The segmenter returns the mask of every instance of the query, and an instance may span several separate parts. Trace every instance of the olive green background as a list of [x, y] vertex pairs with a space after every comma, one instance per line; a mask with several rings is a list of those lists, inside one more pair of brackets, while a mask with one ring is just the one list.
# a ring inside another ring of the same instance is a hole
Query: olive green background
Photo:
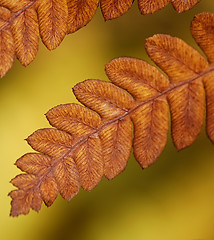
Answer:
[[170, 135], [167, 145], [161, 156], [156, 163], [147, 169], [142, 170], [132, 155], [124, 172], [111, 181], [105, 179], [91, 192], [80, 191], [78, 195], [68, 203], [60, 195], [50, 209], [43, 205], [39, 214], [31, 210], [29, 215], [16, 218], [9, 217], [10, 205], [10, 198], [6, 195], [14, 188], [8, 181], [21, 172], [13, 165], [17, 158], [32, 150], [24, 140], [29, 135], [37, 129], [49, 126], [44, 114], [52, 107], [62, 103], [77, 102], [71, 90], [76, 83], [90, 78], [107, 80], [103, 66], [115, 57], [126, 56], [141, 58], [151, 63], [145, 51], [144, 46], [145, 39], [157, 33], [164, 33], [179, 37], [194, 47], [199, 49], [191, 36], [189, 28], [194, 15], [205, 11], [214, 12], [214, 2], [210, 0], [202, 0], [199, 4], [189, 11], [178, 15], [170, 4], [162, 10], [152, 15], [146, 16], [140, 15], [136, 1], [128, 12], [123, 16], [115, 20], [104, 22], [100, 9], [96, 12], [95, 16], [88, 25], [75, 33], [67, 36], [59, 47], [50, 53], [41, 43], [36, 59], [25, 69], [17, 60], [13, 67], [5, 77], [0, 80], [0, 152], [1, 156], [0, 179], [1, 188], [0, 201], [1, 210], [0, 215], [0, 239], [5, 240], [19, 239], [44, 240], [51, 240], [55, 239], [68, 240], [72, 239], [79, 240], [135, 239], [154, 240], [214, 240], [214, 146], [207, 138], [204, 127], [200, 135], [192, 146], [179, 152], [173, 146]]

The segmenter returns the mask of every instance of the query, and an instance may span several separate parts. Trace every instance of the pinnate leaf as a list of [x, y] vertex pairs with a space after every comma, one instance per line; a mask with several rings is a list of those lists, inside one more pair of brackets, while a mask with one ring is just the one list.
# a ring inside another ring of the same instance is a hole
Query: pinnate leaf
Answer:
[[41, 176], [45, 173], [50, 166], [51, 168], [51, 159], [49, 156], [39, 153], [27, 153], [17, 160], [15, 164], [19, 169], [27, 173], [36, 175]]
[[13, 65], [15, 49], [14, 48], [14, 41], [10, 28], [11, 27], [7, 25], [7, 22], [10, 21], [10, 20], [12, 16], [10, 12], [10, 11], [3, 7], [0, 7], [0, 76], [3, 77], [12, 66]]
[[181, 13], [190, 9], [200, 1], [201, 0], [138, 0], [138, 2], [139, 8], [142, 14], [151, 14], [163, 8], [168, 5], [169, 2], [171, 2], [175, 10], [179, 13]]
[[[16, 216], [29, 213], [30, 208], [39, 211], [42, 200], [48, 206], [52, 205], [59, 192], [64, 199], [69, 200], [79, 192], [80, 187], [88, 191], [92, 190], [100, 181], [103, 175], [109, 180], [120, 174], [126, 167], [132, 145], [134, 155], [140, 166], [146, 168], [155, 162], [163, 151], [167, 141], [169, 121], [169, 112], [171, 116], [171, 134], [175, 147], [179, 150], [189, 146], [195, 141], [201, 130], [204, 118], [205, 109], [206, 107], [206, 128], [208, 137], [214, 144], [214, 69], [212, 63], [212, 53], [203, 45], [203, 41], [214, 44], [214, 33], [202, 34], [207, 31], [205, 24], [201, 33], [201, 24], [195, 24], [196, 18], [199, 23], [203, 20], [205, 14], [200, 14], [194, 18], [191, 28], [197, 43], [207, 52], [207, 60], [195, 50], [182, 40], [168, 35], [158, 34], [147, 39], [145, 46], [149, 56], [166, 74], [165, 75], [155, 67], [139, 59], [125, 57], [112, 60], [106, 66], [105, 70], [110, 82], [92, 79], [86, 80], [74, 86], [73, 91], [76, 97], [84, 106], [72, 103], [59, 105], [49, 110], [46, 116], [53, 128], [37, 130], [26, 139], [32, 148], [41, 153], [28, 153], [17, 160], [16, 165], [26, 173], [17, 176], [10, 182], [19, 189], [13, 191], [9, 194], [12, 199], [11, 215]], [[206, 13], [206, 18], [213, 19], [213, 14]], [[208, 28], [214, 27], [209, 20]]]
[[13, 208], [11, 208], [11, 212], [10, 215], [14, 217], [17, 216], [19, 216], [21, 214], [25, 214], [25, 215], [29, 213], [30, 209], [31, 208], [36, 211], [38, 212], [41, 208], [42, 202], [42, 200], [38, 191], [34, 190], [30, 190], [26, 192], [27, 191], [21, 190], [14, 190], [9, 193], [9, 195], [12, 199], [11, 203], [13, 206]]
[[[169, 78], [172, 83], [186, 82], [186, 84], [182, 84], [182, 86], [169, 93], [168, 96], [171, 112], [172, 122], [172, 136], [177, 149], [181, 149], [191, 145], [200, 132], [203, 123], [204, 111], [204, 94], [203, 85], [200, 79], [196, 78], [194, 81], [195, 77], [208, 69], [209, 65], [207, 61], [195, 50], [180, 39], [174, 37], [162, 35], [157, 35], [148, 39], [147, 38], [146, 47], [147, 51], [152, 60], [166, 72]], [[190, 78], [191, 82], [187, 82]], [[189, 52], [189, 54], [185, 53]]]
[[95, 133], [94, 135], [90, 134], [90, 136], [87, 136], [86, 139], [82, 140], [83, 141], [80, 147], [79, 147], [75, 150], [74, 157], [77, 168], [80, 175], [81, 183], [81, 185], [84, 189], [89, 191], [93, 189], [100, 181], [103, 175], [103, 166], [102, 153], [102, 149], [100, 139]]
[[209, 62], [213, 64], [214, 62], [214, 44], [213, 46], [214, 38], [213, 32], [214, 20], [214, 15], [212, 14], [206, 13], [203, 13], [196, 15], [193, 20], [191, 26], [191, 31], [192, 35], [200, 47], [204, 52], [208, 58]]
[[40, 189], [41, 198], [42, 198], [46, 206], [51, 206], [55, 200], [58, 194], [58, 189], [57, 184], [51, 173], [50, 172], [47, 176], [42, 179], [39, 189]]
[[105, 70], [108, 77], [113, 83], [119, 87], [124, 89], [130, 93], [136, 101], [143, 101], [149, 98], [153, 97], [159, 93], [165, 90], [169, 87], [169, 82], [168, 78], [163, 75], [158, 69], [144, 61], [139, 59], [129, 58], [118, 58], [111, 61], [110, 63], [106, 64]]
[[73, 140], [72, 136], [62, 131], [54, 129], [42, 129], [35, 131], [33, 134], [28, 137], [27, 141], [30, 146], [35, 150], [53, 157], [59, 157], [68, 151], [72, 145]]
[[106, 178], [110, 180], [122, 172], [125, 168], [130, 155], [132, 144], [132, 124], [131, 119], [126, 117], [127, 118], [118, 119], [117, 121], [107, 125], [103, 127], [99, 135], [100, 135], [103, 151], [104, 174]]
[[96, 113], [87, 108], [84, 107], [78, 104], [72, 103], [74, 104], [64, 104], [54, 107], [53, 109], [49, 110], [46, 116], [50, 124], [54, 127], [67, 132], [76, 137], [80, 137], [89, 134], [101, 124], [101, 120], [100, 116]]
[[175, 10], [179, 13], [186, 11], [190, 9], [201, 0], [171, 0], [173, 6]]
[[26, 66], [31, 63], [34, 59], [36, 55], [38, 50], [39, 36], [39, 27], [37, 19], [37, 14], [34, 8], [33, 7], [29, 7], [16, 18], [14, 20], [11, 26], [12, 33], [14, 37], [14, 42], [16, 50], [16, 57], [18, 58], [22, 65]]
[[[134, 155], [142, 167], [145, 168], [156, 160], [165, 146], [167, 140], [168, 126], [168, 105], [165, 97], [159, 94], [169, 87], [169, 80], [154, 67], [143, 61], [138, 59], [126, 58], [118, 58], [106, 65], [106, 73], [111, 81], [115, 84], [131, 93], [135, 100], [140, 103], [150, 99], [150, 102], [141, 106], [139, 105], [135, 111], [131, 116], [134, 126], [134, 142], [133, 140]], [[160, 95], [160, 99], [155, 97]], [[155, 101], [152, 101], [153, 97]]]
[[122, 0], [124, 1], [116, 0], [100, 0], [100, 4], [103, 15], [105, 20], [107, 20], [114, 19], [119, 17], [125, 13], [131, 8], [133, 1], [134, 0]]
[[75, 95], [78, 100], [86, 106], [99, 113], [102, 118], [107, 119], [111, 119], [121, 115], [131, 108], [133, 106], [134, 102], [133, 98], [125, 92], [120, 88], [111, 83], [107, 82], [102, 82], [99, 80], [87, 80], [77, 84], [73, 89]]
[[168, 2], [169, 4], [170, 0], [158, 0], [160, 1], [156, 0], [138, 0], [138, 2], [139, 8], [142, 14], [151, 14], [163, 8], [168, 5]]
[[4, 7], [8, 9], [13, 12], [17, 12], [19, 11], [23, 12], [21, 11], [26, 8], [26, 9], [32, 5], [35, 1], [36, 0], [0, 0], [0, 6]]
[[[105, 20], [111, 20], [119, 17], [128, 11], [132, 7], [133, 0], [65, 0], [0, 0], [0, 77], [3, 77], [9, 70], [12, 66], [14, 61], [14, 57], [16, 57], [24, 67], [32, 62], [37, 54], [40, 36], [45, 46], [50, 50], [52, 50], [59, 46], [63, 40], [66, 34], [72, 33], [83, 27], [89, 23], [93, 17], [100, 3], [100, 7]], [[159, 10], [167, 5], [171, 1], [167, 0], [138, 0], [139, 8], [142, 14], [148, 14]], [[188, 10], [201, 0], [171, 0], [172, 3], [176, 11], [180, 12]]]
[[54, 170], [54, 176], [58, 186], [58, 189], [60, 193], [63, 198], [69, 201], [73, 197], [79, 192], [80, 186], [80, 180], [79, 173], [77, 169], [76, 165], [73, 159], [69, 156], [65, 156], [63, 160], [64, 161], [59, 161]]
[[206, 94], [206, 120], [207, 132], [208, 136], [213, 143], [214, 143], [214, 98], [213, 94], [214, 88], [214, 80], [213, 82], [214, 77], [214, 73], [212, 72], [205, 76], [203, 80], [204, 81], [204, 85]]
[[72, 33], [83, 27], [90, 22], [95, 13], [99, 3], [99, 0], [67, 0], [68, 8], [68, 33]]
[[67, 30], [67, 23], [68, 11], [67, 4], [66, 0], [39, 0], [37, 4], [38, 4], [37, 13], [38, 11], [38, 17], [40, 29], [40, 34], [43, 42], [49, 50], [55, 49], [61, 42], [64, 38], [66, 34]]
[[11, 182], [15, 187], [20, 188], [26, 191], [29, 189], [32, 189], [35, 181], [36, 179], [35, 175], [31, 174], [21, 174], [17, 176], [11, 180]]
[[163, 150], [165, 146], [167, 141], [168, 127], [168, 104], [164, 96], [159, 98], [147, 103], [140, 107], [132, 114], [132, 118], [134, 126], [134, 140], [133, 145], [134, 151], [134, 155], [137, 160], [143, 169], [155, 162]]

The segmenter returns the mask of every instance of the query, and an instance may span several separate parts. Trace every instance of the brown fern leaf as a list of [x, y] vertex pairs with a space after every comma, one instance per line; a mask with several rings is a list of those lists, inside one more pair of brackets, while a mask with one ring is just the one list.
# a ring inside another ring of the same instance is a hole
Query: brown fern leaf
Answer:
[[13, 65], [14, 55], [18, 58], [22, 65], [26, 66], [33, 61], [38, 51], [39, 37], [39, 33], [43, 42], [49, 50], [54, 49], [60, 44], [67, 32], [67, 26], [68, 8], [66, 0], [10, 0], [12, 1], [4, 0], [0, 0], [0, 75], [2, 78]]
[[39, 38], [39, 27], [37, 19], [37, 14], [34, 8], [30, 7], [17, 16], [11, 24], [11, 30], [14, 38], [15, 52], [17, 58], [18, 58], [22, 65], [26, 66], [33, 61], [36, 55], [38, 50]]
[[[191, 25], [191, 29], [192, 35], [198, 44], [204, 52], [206, 55], [211, 66], [213, 66], [214, 62], [214, 29], [214, 14], [206, 13], [202, 13], [197, 15], [196, 15], [193, 20]], [[209, 73], [203, 80], [206, 94], [206, 100], [207, 108], [206, 115], [207, 133], [212, 142], [214, 142], [214, 99], [213, 92], [214, 88], [213, 73]]]
[[[19, 189], [10, 192], [12, 200], [11, 217], [29, 213], [30, 208], [39, 211], [42, 201], [48, 206], [52, 205], [59, 192], [64, 199], [69, 200], [77, 194], [80, 187], [90, 191], [98, 184], [103, 175], [108, 179], [112, 179], [125, 169], [132, 147], [136, 159], [142, 168], [146, 168], [155, 162], [165, 147], [167, 139], [169, 120], [169, 109], [171, 113], [172, 138], [176, 148], [180, 150], [192, 144], [200, 133], [203, 122], [205, 107], [205, 95], [206, 93], [207, 133], [212, 142], [214, 142], [214, 68], [212, 64], [212, 51], [203, 43], [206, 42], [210, 46], [214, 45], [214, 33], [210, 29], [214, 28], [214, 14], [204, 13], [196, 16], [192, 23], [191, 30], [196, 41], [204, 50], [208, 57], [208, 61], [195, 50], [182, 40], [168, 35], [158, 34], [146, 40], [146, 50], [153, 61], [166, 73], [168, 78], [155, 67], [139, 59], [125, 57], [114, 59], [105, 66], [106, 73], [111, 82], [106, 82], [94, 79], [86, 80], [76, 85], [73, 89], [75, 96], [84, 106], [72, 103], [57, 106], [48, 111], [46, 115], [49, 122], [54, 128], [38, 130], [28, 137], [27, 141], [33, 149], [41, 153], [29, 153], [17, 160], [16, 166], [26, 173], [17, 176], [10, 182]], [[134, 139], [132, 139], [133, 132], [132, 124], [134, 128]], [[209, 19], [206, 24], [203, 19]]]
[[15, 51], [14, 46], [14, 42], [12, 34], [10, 29], [7, 25], [5, 28], [5, 26], [8, 20], [9, 22], [11, 18], [11, 14], [10, 11], [5, 8], [1, 7], [0, 8], [0, 52], [0, 75], [1, 77], [5, 75], [8, 70], [12, 67], [14, 59], [14, 55]]
[[[190, 9], [199, 2], [201, 1], [199, 0], [138, 0], [138, 4], [141, 14], [151, 14], [163, 8], [169, 4], [169, 2], [171, 2], [175, 10], [179, 13], [186, 11]], [[100, 0], [100, 4], [103, 15], [105, 20], [111, 20], [116, 18], [119, 17], [125, 13], [131, 8], [133, 1], [134, 0], [126, 0], [122, 1], [118, 0]]]
[[67, 32], [67, 24], [68, 12], [67, 1], [65, 0], [37, 0], [35, 5], [37, 9], [39, 23], [40, 29], [40, 34], [43, 42], [49, 50], [55, 49], [61, 42], [64, 38]]
[[99, 3], [99, 0], [67, 0], [68, 8], [68, 33], [72, 33], [76, 31], [84, 26], [90, 22], [95, 13]]
[[[203, 123], [204, 111], [204, 92], [202, 80], [199, 76], [199, 74], [204, 72], [208, 67], [207, 61], [197, 52], [180, 39], [162, 35], [157, 35], [146, 40], [146, 48], [150, 57], [162, 70], [166, 72], [169, 77], [170, 82], [175, 84], [186, 83], [175, 89], [172, 93], [168, 93], [168, 100], [170, 105], [172, 121], [172, 137], [177, 149], [181, 149], [192, 144], [192, 143], [200, 132]], [[196, 78], [195, 80], [188, 83], [188, 80]], [[187, 54], [188, 51], [191, 54]]]
[[200, 1], [201, 0], [138, 0], [139, 6], [139, 8], [142, 14], [151, 14], [163, 8], [169, 4], [169, 2], [171, 2], [175, 10], [179, 13], [181, 13], [190, 9]]
[[[43, 42], [48, 49], [52, 50], [59, 46], [66, 34], [72, 33], [89, 23], [95, 13], [99, 3], [105, 20], [109, 20], [122, 16], [132, 6], [133, 0], [66, 0], [0, 0], [0, 77], [4, 76], [12, 66], [14, 61], [15, 55], [24, 67], [32, 62], [37, 54], [40, 35]], [[139, 0], [139, 8], [142, 14], [147, 14], [152, 13], [166, 6], [171, 1], [167, 0]], [[172, 3], [177, 12], [185, 11], [191, 8], [201, 0], [171, 0]]]
[[118, 0], [100, 0], [100, 5], [104, 19], [107, 20], [111, 20], [119, 17], [125, 13], [131, 8], [133, 1], [134, 0], [126, 0], [122, 1]]

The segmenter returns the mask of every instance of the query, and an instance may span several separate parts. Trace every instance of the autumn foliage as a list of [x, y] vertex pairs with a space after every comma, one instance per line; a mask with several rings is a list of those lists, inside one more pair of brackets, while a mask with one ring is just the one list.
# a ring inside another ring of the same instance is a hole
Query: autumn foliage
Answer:
[[105, 66], [106, 73], [111, 82], [107, 82], [93, 79], [87, 80], [77, 84], [73, 89], [75, 96], [84, 106], [75, 103], [59, 105], [49, 110], [46, 115], [49, 122], [54, 128], [49, 128], [37, 130], [27, 138], [28, 144], [39, 153], [27, 153], [16, 161], [16, 166], [26, 173], [14, 177], [11, 182], [17, 189], [8, 193], [12, 199], [11, 217], [29, 213], [30, 208], [39, 211], [43, 201], [47, 206], [51, 206], [59, 192], [64, 199], [69, 200], [79, 192], [80, 187], [88, 191], [92, 190], [100, 181], [103, 175], [110, 180], [119, 174], [125, 169], [132, 147], [136, 159], [142, 168], [146, 168], [156, 161], [165, 147], [167, 140], [169, 121], [169, 112], [171, 116], [171, 130], [172, 138], [176, 148], [180, 150], [191, 145], [200, 133], [206, 108], [206, 128], [208, 137], [214, 143], [214, 70], [213, 66], [214, 60], [214, 14], [208, 13], [203, 13], [195, 16], [191, 26], [192, 35], [205, 54], [208, 60], [181, 39], [162, 34], [158, 34], [146, 39], [145, 49], [150, 57], [166, 74], [165, 75], [155, 67], [142, 60], [126, 57], [114, 59]]
[[[100, 6], [105, 20], [109, 20], [122, 16], [131, 7], [133, 0], [82, 0], [0, 0], [0, 77], [4, 76], [12, 66], [14, 61], [15, 55], [24, 67], [32, 62], [37, 54], [39, 42], [39, 34], [42, 40], [42, 41], [49, 50], [52, 50], [59, 46], [66, 34], [73, 33], [87, 24], [93, 18], [100, 1]], [[164, 7], [165, 7], [170, 1], [177, 12], [183, 12], [193, 7], [193, 6], [201, 0], [139, 0], [139, 9], [142, 14], [147, 14], [152, 13]]]

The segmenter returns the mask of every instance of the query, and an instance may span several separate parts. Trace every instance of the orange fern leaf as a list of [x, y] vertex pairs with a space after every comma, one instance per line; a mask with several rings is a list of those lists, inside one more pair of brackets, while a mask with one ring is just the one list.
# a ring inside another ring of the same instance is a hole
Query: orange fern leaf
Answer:
[[1, 77], [5, 75], [7, 71], [11, 68], [13, 64], [15, 51], [14, 46], [14, 42], [12, 34], [10, 29], [7, 25], [6, 23], [11, 20], [11, 15], [10, 11], [5, 8], [1, 7], [0, 8], [0, 32], [0, 75]]
[[31, 0], [16, 0], [10, 1], [0, 0], [1, 18], [1, 22], [0, 31], [1, 35], [0, 40], [1, 41], [0, 48], [0, 56], [0, 77], [4, 76], [11, 67], [13, 63], [14, 55], [18, 58], [22, 65], [27, 66], [35, 57], [38, 51], [39, 37], [39, 33], [40, 33], [42, 40], [48, 49], [54, 49], [60, 44], [67, 32], [67, 4], [66, 0], [62, 1], [52, 0], [47, 1]]
[[84, 26], [90, 22], [96, 11], [97, 7], [99, 3], [99, 0], [83, 0], [85, 1], [79, 0], [67, 0], [68, 8], [68, 33], [72, 33], [76, 31]]
[[138, 0], [139, 6], [139, 8], [142, 14], [150, 14], [155, 12], [163, 8], [171, 2], [175, 10], [179, 13], [186, 11], [190, 9], [196, 4], [200, 1], [198, 0]]
[[116, 0], [100, 0], [100, 5], [104, 19], [107, 20], [111, 20], [119, 17], [125, 13], [131, 8], [133, 1], [131, 0], [126, 0], [122, 1]]
[[22, 65], [26, 66], [33, 61], [36, 55], [38, 50], [39, 38], [39, 27], [37, 19], [37, 14], [34, 8], [30, 7], [32, 8], [27, 8], [27, 9], [17, 16], [11, 24], [11, 29], [14, 39], [15, 53], [17, 58], [18, 58]]
[[[206, 53], [208, 61], [199, 53], [181, 39], [162, 34], [158, 34], [147, 39], [145, 47], [151, 59], [166, 73], [167, 77], [155, 67], [139, 59], [125, 57], [114, 59], [105, 66], [106, 73], [111, 82], [105, 82], [100, 80], [90, 79], [77, 84], [73, 89], [75, 96], [84, 106], [72, 103], [57, 106], [48, 111], [46, 115], [49, 122], [54, 128], [37, 130], [26, 139], [32, 148], [41, 153], [28, 153], [17, 160], [16, 166], [26, 173], [17, 176], [10, 182], [19, 189], [13, 191], [9, 194], [12, 199], [11, 216], [17, 216], [21, 214], [27, 214], [31, 208], [37, 211], [41, 208], [42, 200], [48, 207], [52, 204], [59, 193], [68, 201], [77, 194], [80, 188], [90, 191], [98, 184], [103, 175], [108, 179], [112, 179], [125, 169], [132, 147], [136, 159], [142, 168], [146, 168], [156, 161], [166, 145], [169, 121], [169, 109], [171, 114], [172, 137], [176, 148], [180, 150], [190, 145], [194, 142], [201, 130], [206, 105], [207, 133], [212, 142], [214, 142], [214, 71], [212, 63], [213, 52], [206, 45], [213, 46], [214, 32], [210, 32], [214, 25], [214, 14], [204, 13], [196, 16], [192, 23], [191, 29], [193, 37]], [[133, 135], [132, 124], [135, 130]]]
[[[37, 54], [40, 35], [43, 42], [48, 49], [52, 50], [59, 46], [66, 34], [73, 33], [87, 24], [88, 24], [94, 15], [99, 4], [99, 0], [26, 0], [0, 0], [0, 77], [3, 77], [9, 70], [12, 67], [15, 55], [24, 67], [32, 62]], [[100, 0], [100, 6], [105, 20], [109, 20], [122, 16], [132, 6], [133, 0], [116, 1], [108, 0]], [[160, 1], [154, 0], [145, 1], [139, 0], [139, 7], [142, 14], [152, 13], [166, 6], [169, 1], [163, 0]], [[201, 0], [191, 0], [187, 1], [181, 0], [173, 0], [172, 3], [176, 11], [180, 12], [188, 10]]]
[[37, 0], [36, 2], [38, 17], [40, 30], [40, 34], [43, 42], [46, 46], [47, 48], [51, 50], [56, 48], [61, 42], [64, 38], [67, 32], [67, 22], [68, 14], [67, 1], [65, 0]]
[[[141, 14], [151, 14], [163, 8], [169, 4], [169, 2], [171, 2], [175, 10], [179, 13], [186, 11], [190, 9], [200, 1], [201, 0], [138, 0], [138, 4]], [[100, 0], [101, 9], [105, 20], [110, 20], [119, 17], [125, 13], [131, 8], [133, 1], [131, 0], [126, 0], [122, 1], [116, 0]]]

